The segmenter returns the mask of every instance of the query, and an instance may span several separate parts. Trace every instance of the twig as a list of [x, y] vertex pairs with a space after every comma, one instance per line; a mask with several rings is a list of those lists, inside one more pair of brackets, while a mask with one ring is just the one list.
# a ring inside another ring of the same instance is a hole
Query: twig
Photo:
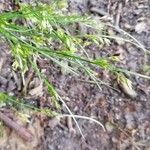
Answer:
[[90, 10], [91, 12], [96, 13], [99, 15], [104, 16], [108, 16], [108, 13], [102, 10], [95, 7], [92, 7]]
[[1, 72], [5, 59], [6, 58], [1, 58], [0, 61], [0, 72]]
[[119, 27], [119, 24], [122, 10], [122, 3], [119, 3], [118, 5], [118, 9], [115, 22], [115, 26], [118, 27]]
[[26, 141], [27, 141], [31, 142], [33, 140], [33, 136], [32, 135], [28, 130], [21, 126], [17, 123], [15, 122], [11, 119], [5, 115], [1, 112], [0, 113], [0, 120], [4, 122], [4, 124], [5, 124], [10, 128], [16, 131], [19, 136]]
[[71, 134], [75, 134], [76, 132], [74, 128], [73, 129], [72, 118], [71, 117], [67, 117], [67, 124], [69, 131]]
[[17, 75], [13, 70], [12, 72], [13, 76], [16, 84], [17, 84], [17, 90], [20, 91], [21, 89], [21, 82], [20, 77], [19, 79]]
[[98, 121], [97, 120], [90, 117], [83, 116], [79, 115], [74, 115], [66, 114], [62, 114], [64, 115], [60, 115], [56, 116], [59, 118], [60, 116], [60, 118], [65, 117], [74, 117], [75, 118], [88, 120], [93, 122], [99, 125], [103, 128], [104, 131], [106, 131], [106, 130], [102, 123]]
[[108, 1], [107, 10], [107, 11], [110, 16], [110, 10], [111, 4], [111, 0]]
[[[27, 92], [27, 88], [33, 76], [34, 72], [33, 70], [30, 70], [26, 80], [25, 83], [23, 90], [23, 92], [26, 96]], [[30, 73], [30, 71], [31, 71], [31, 72]]]
[[62, 98], [58, 95], [58, 98], [63, 104], [66, 108], [70, 114], [69, 116], [68, 114], [68, 117], [72, 117], [77, 126], [77, 128], [78, 128], [81, 135], [84, 140], [85, 138], [78, 123], [76, 120], [75, 116], [71, 111], [70, 109]]

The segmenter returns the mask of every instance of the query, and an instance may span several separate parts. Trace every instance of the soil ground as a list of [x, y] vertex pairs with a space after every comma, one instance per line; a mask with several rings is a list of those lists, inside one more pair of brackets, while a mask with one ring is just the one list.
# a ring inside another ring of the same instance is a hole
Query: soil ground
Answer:
[[[118, 85], [115, 77], [110, 73], [98, 69], [97, 71], [101, 80], [108, 83], [113, 87], [119, 90], [116, 91], [103, 85], [101, 87], [101, 91], [96, 85], [83, 82], [84, 79], [86, 81], [90, 79], [84, 76], [78, 77], [68, 74], [63, 74], [60, 68], [52, 64], [47, 67], [47, 62], [43, 60], [43, 61], [39, 63], [51, 82], [53, 83], [64, 100], [74, 114], [88, 116], [92, 117], [100, 121], [105, 126], [106, 131], [96, 124], [82, 119], [77, 120], [82, 131], [86, 139], [82, 138], [74, 122], [68, 118], [64, 118], [59, 120], [55, 118], [44, 118], [41, 115], [33, 114], [32, 124], [27, 127], [35, 134], [36, 140], [31, 144], [24, 142], [12, 131], [8, 131], [8, 133], [0, 142], [0, 150], [25, 150], [29, 149], [50, 150], [129, 150], [150, 150], [150, 83], [148, 80], [135, 76], [130, 76], [130, 80], [133, 82], [133, 86], [138, 95], [135, 99], [132, 99], [123, 92]], [[149, 0], [141, 0], [133, 1], [127, 0], [123, 1], [115, 0], [70, 0], [68, 10], [74, 12], [82, 14], [86, 13], [104, 19], [109, 17], [111, 23], [115, 24], [129, 33], [145, 46], [146, 49], [150, 49], [150, 4]], [[144, 72], [144, 64], [145, 60], [143, 51], [128, 43], [112, 40], [110, 46], [105, 46], [100, 49], [96, 47], [88, 47], [87, 52], [88, 50], [89, 55], [97, 57], [102, 56], [112, 56], [119, 53], [122, 57], [122, 61], [118, 65], [133, 71], [150, 75], [149, 72]], [[21, 96], [20, 90], [21, 92], [22, 87], [20, 74], [12, 70], [12, 65], [13, 59], [9, 51], [9, 48], [5, 42], [0, 41], [0, 59], [3, 65], [0, 69], [0, 91], [7, 92], [12, 95]], [[42, 93], [41, 96], [27, 98], [32, 104], [37, 105], [42, 101], [49, 98], [46, 93]], [[33, 88], [39, 86], [40, 82], [38, 78], [34, 76], [30, 85]], [[44, 102], [47, 107], [51, 106], [50, 102]], [[67, 112], [64, 106], [61, 111], [66, 114]], [[149, 58], [145, 61], [149, 65]], [[118, 35], [117, 31], [112, 34]], [[111, 29], [108, 29], [111, 33]]]

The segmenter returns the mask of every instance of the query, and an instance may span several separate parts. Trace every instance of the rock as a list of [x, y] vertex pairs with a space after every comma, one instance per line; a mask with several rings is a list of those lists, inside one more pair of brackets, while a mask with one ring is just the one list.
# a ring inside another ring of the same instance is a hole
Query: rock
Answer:
[[128, 113], [125, 115], [126, 123], [126, 128], [130, 130], [135, 129], [136, 126], [135, 121], [135, 120], [132, 113]]
[[111, 122], [106, 122], [105, 127], [108, 132], [112, 132], [114, 129], [115, 128]]
[[15, 88], [16, 90], [16, 85], [15, 84], [11, 79], [8, 84], [7, 91], [8, 92], [10, 92], [14, 90]]
[[139, 34], [143, 33], [141, 32], [146, 32], [147, 30], [147, 24], [144, 22], [140, 22], [136, 24], [135, 28], [135, 32], [137, 32]]
[[5, 85], [6, 83], [7, 85], [7, 79], [2, 76], [0, 76], [0, 83]]
[[60, 124], [60, 119], [55, 117], [56, 118], [52, 118], [54, 119], [49, 120], [48, 125], [51, 129], [53, 129], [58, 125]]

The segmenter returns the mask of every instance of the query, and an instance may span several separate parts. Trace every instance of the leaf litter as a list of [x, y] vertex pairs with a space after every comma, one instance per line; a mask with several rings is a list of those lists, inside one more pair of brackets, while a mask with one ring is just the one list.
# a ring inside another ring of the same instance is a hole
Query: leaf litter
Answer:
[[[146, 115], [148, 108], [148, 104], [146, 107], [148, 97], [140, 96], [140, 102], [145, 112], [141, 110], [138, 114], [135, 110], [131, 117], [124, 109], [127, 103], [133, 103], [137, 104], [137, 102], [131, 102], [133, 101], [122, 94], [118, 96], [113, 90], [113, 93], [105, 87], [102, 88], [104, 93], [101, 93], [97, 89], [94, 85], [86, 86], [82, 84], [72, 77], [67, 74], [63, 78], [56, 70], [50, 69], [49, 72], [49, 76], [58, 87], [60, 83], [59, 77], [64, 80], [66, 84], [61, 84], [61, 89], [67, 92], [63, 95], [71, 98], [71, 103], [69, 104], [73, 111], [77, 112], [79, 111], [82, 115], [82, 108], [91, 100], [91, 107], [87, 109], [85, 113], [96, 116], [101, 120], [106, 123], [106, 125], [110, 133], [115, 131], [114, 129], [108, 122], [112, 115], [113, 120], [121, 126], [123, 121], [131, 131], [132, 129], [130, 124], [128, 127], [128, 124], [132, 123], [134, 119], [138, 121], [140, 127], [146, 126], [145, 118], [148, 116]], [[45, 127], [46, 132], [44, 132], [40, 124], [39, 120], [34, 119], [36, 120], [35, 126], [33, 121], [29, 126], [29, 128], [34, 135], [38, 134], [35, 139], [33, 146], [23, 142], [16, 134], [15, 132], [12, 132], [8, 140], [7, 140], [12, 150], [15, 149], [31, 149], [36, 147], [35, 145], [39, 145], [40, 141], [40, 136], [44, 134], [45, 142], [43, 146], [46, 149], [51, 149], [47, 147], [56, 148], [58, 147], [56, 145], [60, 144], [59, 150], [67, 146], [69, 142], [67, 138], [68, 135], [67, 128], [61, 129], [57, 123], [53, 126], [54, 130], [52, 131]], [[88, 142], [85, 148], [89, 148], [93, 146], [94, 149], [100, 149], [114, 147], [114, 148], [131, 147], [135, 144], [131, 145], [130, 140], [126, 139], [126, 142], [121, 142], [121, 137], [121, 135], [119, 140], [120, 132], [110, 134], [110, 140], [107, 136], [107, 134], [103, 133], [98, 127], [87, 123], [81, 120], [80, 124], [86, 134], [86, 138]], [[131, 85], [131, 81], [126, 77], [126, 82], [121, 83], [125, 93], [132, 97], [136, 95]], [[103, 109], [103, 106], [100, 110], [98, 102], [92, 105], [93, 101], [95, 102], [96, 97], [96, 92], [101, 94], [99, 95], [104, 95], [105, 99], [107, 105]], [[39, 96], [43, 95], [42, 86], [40, 85], [34, 87], [31, 91], [31, 96]], [[73, 86], [77, 81], [80, 86], [84, 92], [79, 92], [77, 93], [70, 91], [71, 86]], [[119, 113], [121, 113], [125, 119], [125, 123], [123, 119], [117, 120], [116, 116], [118, 109], [123, 110]], [[142, 131], [138, 127], [135, 132], [135, 136], [141, 133], [142, 135]], [[78, 141], [78, 147], [80, 144], [80, 138], [75, 136], [73, 139]], [[104, 1], [105, 2], [99, 2], [100, 6], [105, 8], [105, 3], [108, 3]], [[140, 122], [137, 118], [144, 116], [142, 124]], [[145, 131], [144, 136], [148, 135], [148, 126]], [[55, 131], [55, 135], [59, 139], [54, 140], [54, 135], [52, 136]], [[141, 101], [146, 98], [146, 105]], [[68, 141], [68, 143], [63, 143], [61, 139]], [[9, 91], [15, 93], [16, 88]], [[112, 1], [111, 5], [115, 5], [118, 4]], [[107, 55], [107, 53], [103, 52], [103, 55]], [[103, 137], [107, 142], [99, 139], [103, 139]], [[70, 97], [68, 93], [71, 93], [71, 97]], [[112, 140], [112, 144], [108, 142]], [[99, 137], [100, 133], [103, 136]], [[127, 130], [124, 127], [123, 130]], [[72, 144], [70, 139], [70, 145]], [[71, 148], [73, 149], [73, 144]], [[14, 146], [17, 145], [17, 148]], [[126, 19], [126, 15], [124, 18]], [[53, 140], [56, 142], [52, 142]], [[57, 73], [57, 75], [54, 74]], [[134, 8], [134, 3], [133, 6]], [[29, 91], [30, 93], [30, 88]], [[38, 92], [40, 93], [35, 93]], [[92, 135], [92, 140], [91, 138]]]

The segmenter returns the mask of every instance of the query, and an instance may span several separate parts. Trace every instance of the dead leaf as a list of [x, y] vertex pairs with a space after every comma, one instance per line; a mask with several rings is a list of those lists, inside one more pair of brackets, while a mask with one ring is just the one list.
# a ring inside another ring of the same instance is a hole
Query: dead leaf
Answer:
[[29, 93], [30, 95], [36, 97], [44, 95], [43, 94], [43, 85], [41, 83], [40, 85], [29, 91]]
[[4, 6], [5, 7], [3, 3], [0, 3], [0, 11], [4, 10]]
[[25, 123], [29, 123], [30, 122], [29, 117], [30, 119], [30, 115], [24, 113], [18, 112], [17, 115], [18, 119], [22, 121], [21, 122]]
[[131, 81], [123, 75], [121, 74], [119, 74], [118, 79], [119, 80], [117, 80], [119, 85], [125, 94], [126, 94], [130, 97], [134, 99], [137, 95], [137, 94], [132, 87], [132, 81]]

